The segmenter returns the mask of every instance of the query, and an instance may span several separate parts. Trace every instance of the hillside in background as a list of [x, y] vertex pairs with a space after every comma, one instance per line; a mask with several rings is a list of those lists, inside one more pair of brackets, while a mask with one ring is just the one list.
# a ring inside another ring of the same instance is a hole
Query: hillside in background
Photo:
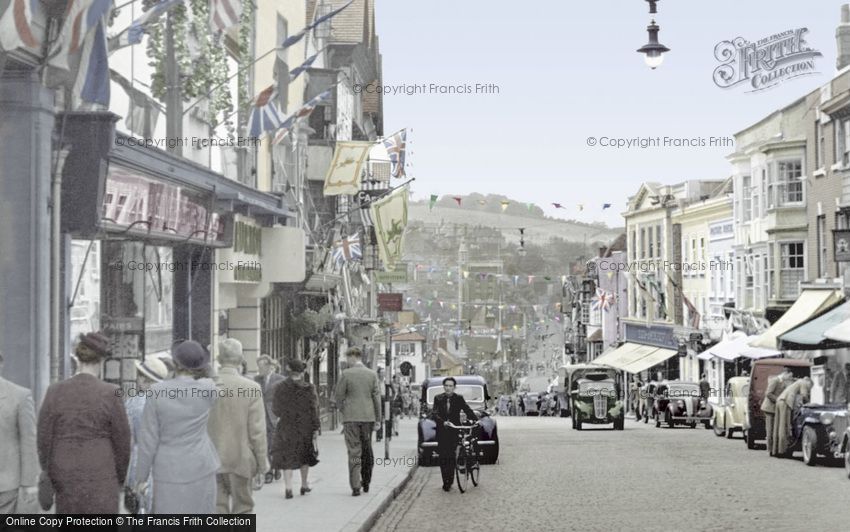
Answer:
[[[463, 225], [489, 227], [502, 230], [505, 238], [508, 242], [517, 243], [520, 238], [519, 228], [525, 228], [525, 241], [545, 246], [552, 238], [559, 238], [569, 242], [583, 243], [600, 242], [610, 243], [623, 232], [623, 228], [610, 228], [602, 222], [588, 224], [581, 222], [547, 217], [539, 206], [516, 202], [502, 195], [491, 195], [472, 194], [464, 196], [457, 196], [462, 198], [460, 207], [451, 196], [442, 196], [431, 210], [428, 201], [411, 202], [409, 206], [409, 220], [421, 222], [429, 226], [440, 225]], [[502, 213], [501, 201], [510, 201], [507, 209]]]

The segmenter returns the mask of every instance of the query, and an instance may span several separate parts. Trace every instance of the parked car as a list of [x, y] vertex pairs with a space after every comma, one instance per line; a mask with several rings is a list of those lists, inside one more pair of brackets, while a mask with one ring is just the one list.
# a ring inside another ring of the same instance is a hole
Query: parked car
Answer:
[[656, 398], [654, 406], [656, 427], [661, 427], [662, 421], [670, 428], [678, 424], [688, 425], [692, 428], [696, 427], [697, 423], [702, 423], [706, 429], [710, 429], [710, 422], [712, 418], [712, 408], [705, 399], [701, 397], [699, 384], [691, 382], [664, 381], [656, 388]]
[[750, 377], [731, 377], [726, 385], [724, 396], [714, 410], [713, 425], [715, 435], [731, 439], [734, 432], [743, 432], [747, 411], [747, 401], [750, 383]]
[[573, 410], [574, 429], [582, 430], [584, 424], [613, 424], [614, 430], [623, 430], [625, 409], [621, 396], [619, 382], [610, 376], [609, 372], [601, 372], [597, 373], [589, 373], [577, 381], [576, 388], [571, 394]]
[[811, 466], [816, 465], [818, 455], [834, 458], [843, 458], [846, 451], [843, 442], [848, 426], [848, 404], [804, 404], [800, 409], [795, 411], [792, 421], [792, 434], [794, 441], [791, 447], [791, 451], [802, 450], [804, 463]]
[[619, 385], [621, 375], [621, 371], [607, 366], [592, 364], [583, 364], [579, 365], [566, 366], [568, 370], [566, 378], [565, 387], [568, 392], [569, 410], [571, 415], [573, 415], [572, 422], [573, 429], [577, 429], [576, 421], [573, 414], [575, 411], [575, 400], [578, 387], [578, 381], [590, 374], [599, 373], [605, 373]]
[[[486, 381], [482, 376], [475, 376], [461, 376], [453, 377], [457, 382], [455, 393], [462, 395], [472, 410], [476, 412], [480, 423], [478, 442], [481, 449], [483, 463], [494, 463], [498, 460], [499, 448], [499, 443], [496, 420], [488, 414], [487, 407], [490, 399]], [[442, 383], [443, 377], [434, 377], [426, 380], [422, 386], [421, 404], [425, 406], [420, 414], [420, 418], [418, 426], [418, 440], [419, 462], [422, 466], [432, 464], [437, 456], [437, 446], [436, 423], [431, 416], [434, 403], [434, 397], [444, 391]]]
[[743, 429], [744, 439], [749, 449], [754, 449], [757, 441], [766, 439], [765, 419], [761, 407], [769, 378], [782, 372], [784, 367], [790, 367], [795, 378], [810, 376], [811, 364], [808, 360], [790, 359], [766, 359], [754, 361], [752, 367], [745, 420]]

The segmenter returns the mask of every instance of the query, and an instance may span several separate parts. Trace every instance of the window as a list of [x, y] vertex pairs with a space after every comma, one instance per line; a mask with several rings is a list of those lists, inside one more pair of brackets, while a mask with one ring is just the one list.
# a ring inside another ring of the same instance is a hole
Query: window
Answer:
[[744, 258], [744, 308], [752, 308], [754, 305], [754, 296], [753, 292], [754, 282], [754, 261], [752, 255], [746, 255]]
[[637, 259], [636, 236], [636, 230], [632, 230], [631, 233], [631, 248], [630, 253], [633, 261]]
[[761, 189], [762, 183], [765, 177], [764, 169], [762, 169], [762, 174], [761, 179], [756, 178], [756, 182], [752, 184], [752, 189], [751, 198], [752, 206], [751, 210], [753, 218], [759, 218], [761, 215]]
[[641, 259], [646, 258], [646, 228], [641, 228], [640, 235], [640, 255]]
[[783, 299], [793, 299], [797, 297], [799, 291], [798, 286], [803, 279], [804, 275], [804, 242], [790, 242], [781, 244], [780, 267], [780, 294]]
[[823, 168], [825, 164], [824, 157], [825, 140], [824, 135], [824, 124], [819, 120], [816, 124], [816, 141], [817, 143], [815, 149], [815, 169]]
[[784, 191], [780, 191], [780, 204], [791, 203], [799, 203], [803, 201], [803, 197], [802, 164], [802, 160], [794, 160], [792, 161], [783, 161], [778, 163], [778, 178], [780, 185], [784, 184]]
[[416, 351], [415, 349], [416, 343], [397, 343], [396, 354], [402, 356], [407, 356], [414, 355]]
[[656, 245], [657, 253], [658, 257], [663, 257], [662, 248], [662, 226], [657, 224], [656, 229]]
[[700, 236], [699, 245], [699, 253], [698, 262], [700, 263], [697, 270], [700, 277], [705, 277], [705, 267], [707, 270], [708, 266], [705, 263], [705, 255], [706, 251], [705, 246], [705, 238]]
[[826, 271], [827, 256], [826, 231], [826, 218], [824, 214], [817, 217], [816, 224], [816, 228], [818, 252], [818, 263], [817, 274], [819, 278], [824, 278], [827, 276]]
[[651, 258], [655, 257], [654, 241], [652, 233], [654, 228], [650, 227], [649, 229], [648, 242], [648, 257]]
[[846, 167], [850, 164], [850, 118], [846, 118], [841, 120], [837, 120], [834, 127], [835, 131], [835, 152], [834, 152], [836, 164]]
[[[697, 251], [697, 242], [696, 238], [691, 238], [691, 246], [690, 263], [696, 263], [699, 259]], [[689, 275], [696, 275], [696, 270], [692, 268], [689, 268]], [[689, 265], [690, 266], [693, 264]]]
[[742, 222], [749, 222], [752, 218], [752, 180], [751, 176], [743, 176], [742, 189]]

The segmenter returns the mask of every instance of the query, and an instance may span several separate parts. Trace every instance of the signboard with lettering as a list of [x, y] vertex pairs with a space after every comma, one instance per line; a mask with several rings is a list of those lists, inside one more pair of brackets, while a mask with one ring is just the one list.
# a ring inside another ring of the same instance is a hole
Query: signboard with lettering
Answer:
[[393, 271], [375, 271], [374, 276], [375, 282], [386, 284], [408, 283], [407, 269], [398, 269], [398, 267]]
[[675, 336], [672, 327], [660, 326], [648, 326], [629, 323], [625, 323], [625, 341], [641, 344], [654, 346], [669, 349], [678, 350], [679, 342]]
[[833, 230], [834, 252], [836, 262], [850, 262], [850, 229]]
[[403, 298], [401, 293], [379, 293], [377, 296], [379, 310], [383, 312], [397, 312], [403, 310]]

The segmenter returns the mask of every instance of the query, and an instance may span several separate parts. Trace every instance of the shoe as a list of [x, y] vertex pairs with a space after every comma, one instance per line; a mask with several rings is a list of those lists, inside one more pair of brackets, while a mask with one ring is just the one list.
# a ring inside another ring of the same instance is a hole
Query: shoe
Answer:
[[273, 482], [274, 478], [274, 475], [270, 472], [265, 474], [265, 481], [264, 479], [265, 484], [269, 484]]
[[286, 499], [290, 499], [294, 497], [293, 496], [292, 490], [285, 490], [285, 497]]
[[306, 494], [307, 493], [311, 492], [311, 488], [307, 487], [303, 487], [301, 488], [300, 489], [300, 493], [302, 496]]
[[448, 492], [451, 490], [451, 485], [447, 485], [445, 483], [442, 487], [443, 491]]
[[361, 492], [360, 488], [354, 488], [352, 491], [352, 496], [359, 496]]
[[274, 480], [280, 480], [282, 476], [282, 471], [278, 469], [274, 471]]
[[399, 432], [397, 431], [395, 431], [394, 434], [394, 436], [399, 436]]
[[368, 483], [364, 483], [362, 486], [362, 490], [364, 493], [368, 493], [369, 491], [369, 485]]

